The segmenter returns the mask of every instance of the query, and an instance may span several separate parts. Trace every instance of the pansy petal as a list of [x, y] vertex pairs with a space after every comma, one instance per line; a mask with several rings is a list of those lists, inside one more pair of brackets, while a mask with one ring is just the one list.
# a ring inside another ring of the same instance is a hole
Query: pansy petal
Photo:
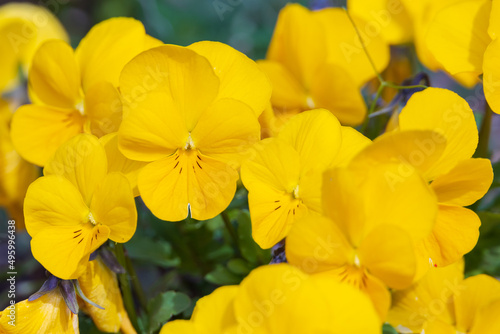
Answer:
[[248, 149], [256, 142], [260, 139], [260, 126], [257, 118], [250, 108], [241, 102], [233, 99], [219, 99], [200, 116], [197, 126], [193, 130], [191, 134], [191, 138], [196, 148], [204, 154], [217, 159], [228, 162], [234, 168], [238, 168], [240, 161], [248, 156]]
[[90, 208], [95, 220], [99, 224], [103, 224], [110, 228], [109, 238], [114, 241], [122, 243], [126, 242], [134, 235], [137, 224], [137, 213], [135, 205], [134, 198], [129, 182], [123, 174], [114, 172], [109, 174], [104, 178], [95, 191]]
[[98, 137], [101, 137], [110, 133], [117, 132], [122, 120], [122, 103], [119, 91], [110, 82], [101, 81], [91, 86], [87, 91], [85, 95], [84, 105], [86, 115], [88, 116], [89, 126], [89, 132]]
[[35, 105], [24, 105], [19, 108], [14, 115], [11, 127], [11, 135], [13, 143], [16, 149], [24, 159], [43, 167], [61, 144], [83, 131], [84, 119], [77, 110], [67, 110]]
[[461, 161], [452, 169], [446, 174], [438, 177], [430, 184], [435, 192], [440, 203], [451, 205], [463, 206], [467, 206], [471, 205], [484, 196], [488, 190], [493, 180], [493, 172], [490, 159], [470, 159]]
[[187, 333], [194, 334], [205, 334], [194, 322], [187, 320], [174, 320], [168, 322], [164, 325], [163, 325], [161, 329], [160, 334], [183, 334]]
[[[494, 112], [500, 113], [500, 70], [497, 65], [500, 60], [500, 40], [493, 40], [488, 46], [484, 54], [483, 72], [483, 80], [484, 92], [487, 102]], [[499, 21], [496, 18], [495, 21]]]
[[441, 321], [437, 319], [433, 319], [435, 320], [430, 321], [425, 325], [425, 329], [423, 331], [424, 333], [429, 334], [456, 334], [457, 332], [456, 328], [452, 325], [448, 323]]
[[0, 77], [0, 91], [5, 91], [11, 89], [17, 82], [19, 73], [18, 64], [19, 61], [18, 56], [17, 47], [20, 47], [19, 43], [13, 43], [12, 36], [17, 36], [20, 31], [22, 31], [23, 26], [30, 26], [25, 21], [18, 18], [13, 18], [8, 21], [4, 21], [0, 27], [0, 44], [2, 47], [2, 51], [0, 54], [0, 73], [3, 73]]
[[495, 334], [500, 332], [500, 323], [498, 320], [498, 315], [500, 311], [500, 298], [494, 301], [486, 306], [482, 307], [476, 315], [470, 334]]
[[409, 130], [431, 130], [442, 134], [446, 139], [446, 147], [441, 157], [426, 173], [428, 179], [431, 180], [438, 176], [446, 173], [454, 167], [461, 160], [469, 159], [473, 154], [477, 146], [478, 140], [478, 131], [472, 110], [466, 101], [455, 93], [446, 89], [434, 88], [429, 88], [423, 91], [413, 94], [407, 104], [401, 112], [399, 121], [400, 129], [404, 131]]
[[436, 58], [450, 74], [454, 74], [462, 72], [471, 72], [477, 75], [482, 73], [483, 54], [491, 40], [487, 33], [489, 18], [491, 7], [491, 1], [487, 0], [478, 1], [474, 0], [469, 0], [457, 3], [447, 7], [438, 12], [430, 26], [426, 36], [427, 44], [428, 47]]
[[307, 101], [309, 105], [309, 109], [313, 107], [328, 109], [337, 117], [342, 124], [349, 125], [358, 125], [363, 121], [366, 115], [367, 108], [357, 83], [352, 79], [351, 74], [341, 67], [335, 64], [323, 64], [317, 70], [315, 74], [315, 78], [311, 85], [310, 95]]
[[[358, 36], [352, 23], [344, 10], [340, 8], [326, 8], [312, 13], [321, 24], [325, 34], [328, 56], [328, 61], [338, 65], [348, 71], [353, 81], [359, 86], [363, 85], [377, 74], [374, 70], [363, 48]], [[363, 40], [374, 65], [379, 73], [383, 71], [389, 63], [390, 55], [389, 45], [383, 40], [382, 36], [372, 34], [368, 41], [365, 35]], [[353, 20], [360, 31], [371, 31], [370, 22], [365, 22], [355, 17], [354, 16]]]
[[207, 58], [214, 69], [216, 74], [220, 80], [219, 98], [232, 98], [240, 101], [248, 105], [254, 112], [257, 117], [262, 113], [270, 99], [272, 90], [271, 84], [265, 75], [253, 60], [249, 59], [246, 55], [223, 43], [207, 41], [203, 41], [192, 44], [188, 48]]
[[60, 146], [54, 155], [48, 162], [44, 170], [44, 175], [57, 175], [62, 176], [69, 180], [80, 192], [87, 206], [89, 206], [93, 195], [98, 185], [104, 178], [107, 172], [107, 157], [104, 149], [96, 137], [88, 134], [79, 134], [66, 142]]
[[280, 132], [278, 138], [287, 143], [299, 153], [301, 164], [301, 172], [304, 173], [314, 168], [321, 170], [329, 166], [339, 150], [342, 142], [340, 122], [330, 112], [324, 109], [315, 109], [317, 110], [306, 111], [299, 114], [290, 119]]
[[415, 272], [415, 254], [413, 250], [411, 237], [405, 231], [398, 227], [387, 225], [381, 225], [370, 232], [362, 242], [359, 248], [359, 259], [362, 265], [367, 267], [370, 273], [379, 279], [392, 289], [403, 289], [409, 287], [412, 283]]
[[239, 286], [224, 286], [217, 289], [209, 295], [198, 300], [190, 320], [200, 325], [208, 333], [216, 333], [235, 323], [234, 306], [233, 302], [239, 290]]
[[268, 77], [272, 85], [272, 94], [271, 99], [272, 105], [278, 108], [286, 110], [301, 109], [303, 108], [307, 98], [305, 90], [301, 84], [285, 66], [278, 61], [266, 60], [259, 60], [257, 63], [262, 70]]
[[15, 325], [10, 324], [11, 319], [9, 316], [10, 309], [6, 308], [3, 312], [0, 312], [0, 331], [5, 334], [49, 333], [74, 334], [79, 334], [78, 315], [72, 313], [66, 305], [65, 300], [57, 288], [33, 301], [24, 300], [15, 304]]
[[[124, 67], [120, 77], [120, 90], [124, 99], [128, 103], [131, 114], [144, 113], [142, 103], [146, 102], [146, 109], [151, 107], [151, 99], [159, 98], [169, 103], [168, 107], [160, 105], [158, 108], [162, 111], [161, 115], [166, 118], [168, 113], [174, 111], [166, 111], [173, 107], [175, 112], [179, 112], [183, 120], [182, 125], [175, 122], [173, 126], [192, 131], [196, 125], [200, 116], [215, 99], [219, 93], [220, 81], [214, 71], [212, 66], [206, 58], [187, 48], [173, 45], [165, 45], [144, 52], [137, 56]], [[150, 97], [151, 92], [155, 92], [162, 97]], [[125, 119], [129, 116], [125, 115]]]
[[372, 275], [368, 273], [365, 282], [365, 286], [362, 287], [362, 291], [366, 293], [370, 298], [377, 312], [379, 317], [379, 321], [384, 321], [387, 317], [387, 315], [391, 305], [391, 293], [388, 289], [386, 285], [379, 279]]
[[48, 106], [63, 108], [73, 108], [82, 101], [82, 97], [80, 91], [80, 70], [77, 63], [72, 49], [66, 42], [59, 40], [52, 40], [44, 43], [35, 54], [33, 60], [29, 76], [29, 86], [38, 99]]
[[358, 153], [371, 144], [371, 140], [366, 137], [362, 134], [353, 128], [346, 126], [341, 126], [342, 142], [339, 151], [331, 163], [330, 167], [343, 167], [347, 166], [350, 162]]
[[145, 50], [146, 39], [144, 27], [140, 21], [130, 18], [119, 17], [109, 19], [95, 25], [81, 41], [76, 51], [76, 55], [82, 72], [82, 84], [85, 91], [96, 83], [102, 81], [109, 81], [113, 86], [117, 87], [120, 73], [123, 68], [130, 60], [141, 52]]

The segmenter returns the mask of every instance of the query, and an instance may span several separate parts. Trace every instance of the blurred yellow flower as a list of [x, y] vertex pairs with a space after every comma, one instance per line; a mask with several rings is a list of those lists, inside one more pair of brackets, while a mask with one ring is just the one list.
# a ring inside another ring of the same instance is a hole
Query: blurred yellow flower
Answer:
[[31, 64], [32, 58], [37, 48], [44, 42], [50, 39], [60, 39], [65, 41], [69, 40], [66, 32], [58, 20], [50, 11], [43, 7], [27, 3], [11, 3], [0, 6], [0, 47], [1, 51], [0, 56], [0, 92], [12, 89], [18, 82], [19, 66], [26, 72]]
[[254, 147], [254, 156], [243, 163], [241, 174], [243, 183], [249, 192], [248, 198], [252, 224], [252, 232], [254, 240], [263, 248], [270, 248], [286, 237], [294, 222], [309, 211], [321, 213], [321, 180], [323, 171], [334, 165], [347, 164], [349, 157], [347, 153], [352, 156], [366, 146], [370, 141], [352, 128], [344, 128], [330, 112], [324, 109], [316, 109], [299, 114], [290, 119], [276, 138], [265, 139]]
[[122, 118], [122, 101], [117, 87], [120, 73], [124, 65], [139, 53], [162, 43], [145, 34], [142, 23], [130, 18], [113, 18], [95, 25], [82, 40], [75, 51], [63, 40], [51, 40], [44, 43], [35, 53], [29, 75], [29, 92], [32, 104], [21, 106], [14, 115], [12, 126], [12, 140], [19, 153], [27, 160], [43, 167], [60, 145], [77, 134], [84, 132], [93, 134], [99, 137], [117, 131]]
[[[118, 135], [119, 147], [123, 154], [130, 159], [150, 163], [139, 173], [138, 184], [140, 194], [148, 208], [160, 219], [174, 221], [185, 219], [189, 214], [196, 220], [212, 219], [228, 206], [235, 193], [240, 161], [246, 157], [248, 149], [260, 138], [260, 127], [257, 119], [269, 101], [271, 88], [265, 76], [253, 61], [227, 45], [214, 42], [200, 42], [186, 48], [170, 45], [159, 47], [142, 53], [125, 66], [120, 79], [120, 89], [127, 103], [128, 116], [124, 119]], [[153, 73], [147, 70], [153, 68]]]
[[[383, 322], [390, 305], [390, 294], [387, 288], [402, 289], [412, 284], [416, 271], [416, 257], [413, 245], [427, 236], [432, 229], [437, 214], [437, 201], [435, 195], [418, 173], [409, 171], [399, 182], [392, 182], [390, 175], [399, 175], [404, 164], [389, 160], [384, 163], [361, 166], [351, 162], [347, 167], [331, 169], [323, 174], [323, 205], [325, 217], [309, 215], [294, 224], [286, 240], [286, 255], [289, 262], [309, 273], [326, 277], [334, 281], [346, 282], [368, 294], [373, 302]], [[401, 142], [403, 146], [408, 141], [432, 138], [434, 132], [407, 132], [410, 137]], [[371, 145], [358, 154], [363, 155], [370, 149]]]
[[371, 334], [380, 333], [381, 327], [375, 311], [368, 298], [348, 285], [330, 281], [321, 277], [308, 276], [298, 269], [286, 264], [280, 264], [260, 267], [251, 272], [239, 286], [223, 287], [216, 290], [213, 294], [201, 299], [197, 304], [191, 321], [180, 320], [169, 322], [161, 330], [160, 334], [197, 333], [195, 334], [216, 333], [292, 334], [315, 333], [333, 334], [337, 333], [354, 334], [362, 333]]
[[[258, 62], [269, 77], [273, 86], [272, 104], [278, 118], [287, 117], [302, 111], [317, 108], [325, 108], [332, 112], [342, 124], [353, 125], [361, 123], [366, 115], [366, 107], [360, 91], [361, 86], [376, 75], [363, 49], [352, 24], [344, 10], [337, 8], [329, 8], [312, 12], [298, 4], [288, 4], [280, 13], [266, 59]], [[378, 71], [382, 71], [389, 63], [389, 48], [381, 38], [377, 36], [365, 41]], [[357, 27], [365, 28], [365, 22], [355, 19]]]
[[29, 186], [24, 205], [26, 228], [32, 238], [31, 247], [34, 257], [53, 275], [62, 279], [77, 279], [85, 270], [91, 253], [109, 239], [122, 243], [128, 241], [134, 234], [137, 222], [137, 214], [132, 190], [128, 181], [121, 173], [108, 173], [106, 153], [96, 137], [86, 134], [81, 134], [71, 139], [60, 147], [44, 169], [44, 175]]
[[495, 334], [500, 332], [500, 323], [498, 316], [500, 309], [500, 282], [494, 278], [486, 275], [479, 275], [470, 277], [464, 280], [462, 260], [445, 268], [432, 268], [424, 278], [406, 290], [394, 292], [393, 297], [394, 304], [389, 314], [389, 322], [401, 333], [452, 334], [458, 333], [479, 334]]

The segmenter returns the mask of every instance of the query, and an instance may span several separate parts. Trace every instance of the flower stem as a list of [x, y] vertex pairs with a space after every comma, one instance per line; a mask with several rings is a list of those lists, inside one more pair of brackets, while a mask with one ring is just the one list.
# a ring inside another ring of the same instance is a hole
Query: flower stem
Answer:
[[[139, 330], [137, 319], [132, 292], [129, 280], [127, 273], [118, 274], [118, 276], [123, 296], [124, 306], [135, 329]], [[115, 243], [115, 254], [119, 263], [123, 268], [127, 268], [123, 244], [119, 243]]]
[[226, 211], [223, 211], [221, 214], [222, 219], [226, 228], [233, 239], [235, 244], [239, 251], [239, 240], [236, 232], [234, 228]]
[[479, 133], [479, 140], [477, 149], [474, 157], [481, 158], [488, 158], [489, 154], [489, 141], [491, 130], [492, 116], [492, 112], [491, 108], [486, 101], [485, 111], [481, 126]]

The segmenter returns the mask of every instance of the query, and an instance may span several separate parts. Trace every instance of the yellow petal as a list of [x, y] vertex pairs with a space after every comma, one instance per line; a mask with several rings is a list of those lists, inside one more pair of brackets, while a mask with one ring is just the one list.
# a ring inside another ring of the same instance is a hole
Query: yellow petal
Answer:
[[20, 49], [24, 44], [24, 40], [19, 40], [16, 38], [25, 26], [29, 28], [31, 26], [26, 21], [14, 18], [7, 21], [6, 20], [0, 24], [0, 43], [2, 50], [0, 54], [0, 70], [2, 74], [0, 77], [0, 91], [4, 91], [12, 89], [17, 83], [19, 71], [19, 55]]
[[[0, 332], [7, 334], [25, 334], [46, 333], [79, 334], [78, 315], [73, 314], [68, 308], [58, 288], [44, 295], [33, 301], [24, 300], [15, 304], [14, 312], [7, 308], [0, 314]], [[8, 323], [15, 318], [14, 323]], [[14, 314], [10, 317], [12, 311]]]
[[391, 305], [391, 294], [383, 282], [377, 278], [369, 274], [368, 273], [365, 282], [366, 285], [362, 287], [362, 291], [366, 293], [370, 297], [371, 301], [377, 312], [378, 316], [379, 322], [384, 322], [386, 318]]
[[236, 100], [223, 98], [216, 101], [200, 116], [198, 122], [192, 131], [190, 137], [194, 146], [202, 153], [216, 159], [226, 162], [234, 168], [237, 169], [241, 160], [247, 157], [249, 148], [260, 139], [260, 126], [256, 117], [250, 108], [246, 105]]
[[485, 275], [479, 275], [470, 277], [463, 281], [461, 288], [461, 293], [455, 296], [455, 306], [456, 326], [458, 331], [467, 332], [471, 331], [474, 324], [475, 316], [481, 308], [485, 307], [492, 302], [500, 299], [500, 283], [495, 278]]
[[118, 332], [121, 328], [123, 332], [129, 334], [136, 333], [131, 325], [127, 314], [124, 308], [120, 290], [118, 286], [118, 281], [116, 275], [98, 258], [89, 262], [86, 270], [78, 279], [80, 286], [85, 297], [104, 308], [104, 310], [98, 308], [85, 302], [86, 311], [90, 316], [98, 329], [105, 332]]
[[[169, 113], [178, 113], [183, 120], [182, 125], [175, 122], [172, 126], [192, 131], [196, 125], [200, 116], [214, 100], [218, 94], [220, 84], [212, 66], [206, 58], [187, 48], [171, 45], [165, 45], [144, 52], [136, 57], [125, 66], [120, 77], [120, 89], [123, 97], [128, 104], [130, 114], [146, 113], [151, 114], [151, 105], [161, 101], [169, 102], [168, 107], [161, 105], [157, 107], [160, 120], [166, 119], [170, 122]], [[125, 115], [125, 122], [129, 116]], [[157, 94], [150, 94], [157, 91]]]
[[262, 70], [268, 77], [272, 85], [272, 94], [271, 99], [272, 105], [279, 108], [288, 110], [293, 109], [300, 109], [304, 108], [304, 102], [306, 102], [307, 98], [305, 89], [299, 79], [294, 77], [291, 71], [286, 68], [285, 65], [277, 61], [267, 60], [259, 60], [257, 63]]
[[464, 206], [471, 205], [484, 196], [488, 190], [493, 180], [493, 172], [490, 159], [469, 159], [461, 161], [451, 170], [446, 174], [436, 178], [431, 185], [437, 196], [440, 203], [451, 205]]
[[449, 324], [454, 323], [454, 319], [452, 297], [463, 292], [463, 272], [464, 264], [462, 260], [445, 268], [431, 268], [427, 274], [419, 281], [406, 290], [396, 291], [393, 292], [393, 305], [388, 316], [388, 322], [397, 329], [404, 328], [408, 329], [403, 333], [420, 333], [428, 320], [438, 319]]
[[112, 133], [100, 138], [100, 142], [103, 146], [106, 152], [107, 159], [108, 163], [108, 172], [119, 172], [125, 175], [131, 186], [133, 190], [135, 198], [140, 194], [137, 187], [137, 181], [139, 173], [143, 167], [147, 165], [147, 163], [138, 161], [131, 160], [127, 158], [123, 155], [119, 149], [118, 144], [118, 133]]
[[487, 33], [489, 18], [491, 7], [491, 1], [486, 0], [480, 1], [469, 1], [460, 2], [447, 7], [438, 12], [430, 26], [426, 37], [428, 47], [436, 58], [449, 73], [454, 74], [462, 72], [472, 72], [477, 75], [482, 73], [483, 54], [491, 40]]
[[495, 40], [500, 32], [500, 28], [498, 20], [498, 18], [500, 14], [500, 7], [497, 1], [492, 1], [491, 7], [490, 18], [488, 29], [488, 33], [491, 39]]
[[446, 139], [447, 144], [445, 149], [439, 160], [426, 173], [427, 178], [431, 180], [438, 176], [446, 173], [454, 167], [461, 160], [469, 159], [473, 154], [477, 146], [478, 140], [478, 132], [473, 113], [467, 102], [462, 98], [453, 92], [445, 89], [435, 88], [430, 88], [413, 95], [401, 112], [399, 122], [401, 130], [431, 130], [442, 134]]
[[263, 112], [270, 99], [272, 90], [271, 84], [265, 75], [255, 62], [242, 53], [223, 43], [206, 41], [191, 44], [188, 48], [207, 58], [214, 69], [216, 74], [220, 80], [219, 98], [232, 98], [240, 101], [251, 107], [257, 117]]
[[141, 22], [131, 18], [118, 17], [109, 19], [95, 25], [81, 41], [76, 51], [76, 56], [81, 69], [82, 77], [82, 85], [85, 91], [95, 84], [101, 81], [105, 81], [110, 82], [113, 86], [118, 87], [120, 73], [124, 66], [134, 57], [146, 49], [146, 36], [144, 27]]
[[339, 151], [332, 162], [330, 167], [342, 167], [347, 166], [350, 162], [358, 153], [371, 144], [371, 140], [366, 137], [362, 134], [353, 128], [346, 126], [342, 126], [341, 129], [342, 139], [342, 143]]
[[323, 170], [331, 164], [332, 160], [337, 154], [340, 148], [342, 140], [340, 123], [330, 112], [324, 109], [315, 109], [317, 110], [306, 111], [295, 116], [288, 121], [277, 137], [292, 146], [299, 154], [300, 160], [301, 172], [304, 173], [312, 169]]
[[217, 333], [221, 332], [226, 328], [236, 323], [234, 312], [234, 304], [233, 302], [239, 290], [239, 286], [224, 286], [217, 289], [209, 295], [198, 300], [192, 315], [191, 320], [208, 333]]
[[90, 208], [95, 220], [99, 224], [105, 224], [110, 230], [109, 238], [113, 241], [123, 243], [128, 241], [134, 235], [137, 224], [137, 213], [133, 194], [129, 183], [125, 176], [117, 172], [109, 174], [104, 178], [95, 191], [92, 198], [92, 202]]
[[456, 328], [452, 325], [438, 320], [434, 320], [427, 323], [424, 330], [426, 334], [456, 334], [457, 332]]
[[[376, 73], [371, 65], [369, 60], [364, 51], [358, 36], [354, 28], [345, 11], [340, 8], [325, 8], [325, 9], [313, 12], [315, 19], [320, 22], [326, 38], [326, 42], [328, 50], [328, 61], [341, 67], [349, 73], [352, 79], [359, 87], [376, 76]], [[370, 22], [365, 22], [355, 17], [354, 21], [359, 31], [366, 32], [362, 37], [364, 42], [376, 68], [379, 73], [383, 71], [389, 63], [390, 55], [389, 45], [383, 40], [381, 34], [373, 34]]]
[[484, 93], [488, 103], [494, 112], [500, 113], [500, 71], [497, 65], [500, 60], [500, 41], [494, 39], [489, 45], [486, 50], [484, 55], [483, 72], [483, 77]]
[[357, 0], [348, 0], [348, 6], [349, 12], [354, 16], [360, 18], [366, 22], [370, 22], [371, 31], [374, 33], [378, 31], [385, 40], [391, 44], [400, 44], [410, 42], [413, 34], [413, 28], [411, 18], [403, 5], [400, 1], [380, 0], [371, 1]]
[[85, 95], [84, 105], [85, 113], [88, 117], [89, 125], [89, 132], [98, 137], [101, 137], [110, 133], [117, 132], [122, 120], [122, 103], [119, 91], [109, 82], [101, 81], [91, 86], [87, 91]]
[[416, 268], [415, 257], [410, 236], [403, 230], [399, 227], [387, 225], [381, 225], [370, 232], [361, 243], [359, 250], [359, 258], [361, 265], [366, 266], [370, 273], [392, 289], [403, 289], [409, 287], [412, 283]]
[[160, 334], [183, 334], [187, 333], [192, 334], [199, 334], [203, 333], [203, 330], [197, 326], [194, 322], [186, 320], [173, 320], [175, 321], [170, 321], [163, 325], [161, 329]]
[[29, 76], [29, 83], [30, 89], [40, 101], [49, 106], [64, 108], [73, 108], [81, 102], [82, 98], [80, 84], [80, 70], [77, 63], [72, 49], [66, 42], [59, 40], [52, 40], [44, 43], [38, 50], [34, 56], [32, 65]]
[[500, 323], [497, 316], [500, 311], [500, 299], [496, 299], [495, 301], [482, 308], [477, 312], [470, 334], [494, 334], [500, 332]]
[[87, 206], [89, 206], [93, 195], [97, 187], [102, 181], [107, 173], [107, 157], [104, 149], [96, 137], [86, 134], [79, 134], [66, 142], [60, 146], [52, 158], [48, 161], [44, 171], [44, 175], [57, 175], [62, 176], [69, 180], [80, 192]]
[[16, 149], [24, 159], [40, 166], [44, 166], [61, 144], [83, 131], [83, 127], [84, 119], [77, 110], [66, 110], [34, 105], [26, 105], [19, 108], [14, 115], [11, 126], [11, 134], [13, 143]]
[[329, 219], [313, 214], [308, 214], [294, 224], [288, 235], [286, 242], [286, 253], [289, 263], [309, 273], [314, 273], [323, 272], [342, 267], [351, 260], [353, 253], [352, 248], [336, 224]]
[[364, 119], [367, 111], [365, 103], [358, 86], [357, 82], [353, 80], [352, 74], [336, 64], [324, 64], [319, 67], [315, 73], [315, 78], [311, 85], [310, 96], [308, 102], [309, 108], [316, 107], [324, 108], [330, 110], [339, 120], [343, 125], [359, 125]]

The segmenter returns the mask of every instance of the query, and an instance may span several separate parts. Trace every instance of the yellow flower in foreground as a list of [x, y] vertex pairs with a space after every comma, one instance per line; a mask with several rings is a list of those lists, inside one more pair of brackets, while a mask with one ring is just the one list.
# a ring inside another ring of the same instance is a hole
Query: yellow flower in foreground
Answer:
[[24, 229], [24, 217], [22, 209], [24, 200], [28, 187], [39, 175], [39, 171], [37, 167], [22, 159], [13, 147], [10, 137], [10, 129], [11, 111], [7, 103], [0, 99], [0, 205], [5, 207], [10, 217], [16, 221], [16, 227], [20, 230]]
[[60, 40], [47, 41], [40, 47], [34, 56], [29, 75], [29, 93], [33, 103], [19, 108], [14, 116], [12, 126], [12, 139], [16, 148], [25, 159], [42, 167], [61, 144], [78, 134], [84, 132], [93, 134], [99, 137], [118, 130], [122, 117], [122, 101], [117, 87], [120, 73], [126, 63], [142, 51], [162, 43], [147, 35], [141, 22], [128, 18], [113, 18], [95, 25], [81, 42], [75, 51], [65, 42]]
[[[437, 88], [429, 88], [424, 91], [414, 94], [403, 109], [399, 117], [399, 130], [382, 136], [372, 145], [365, 155], [356, 157], [354, 161], [362, 168], [368, 164], [384, 163], [387, 159], [402, 161], [411, 169], [418, 170], [438, 197], [439, 206], [437, 220], [431, 234], [418, 245], [419, 273], [416, 278], [421, 277], [430, 266], [446, 266], [457, 261], [476, 245], [479, 233], [480, 220], [474, 212], [464, 207], [471, 205], [482, 197], [488, 190], [493, 180], [493, 171], [489, 160], [471, 158], [478, 144], [478, 132], [473, 113], [466, 101], [451, 91]], [[430, 130], [440, 133], [443, 137], [434, 137], [427, 140], [419, 140], [403, 145], [397, 141], [406, 131]], [[404, 173], [394, 176], [394, 182], [404, 177]]]
[[450, 334], [462, 333], [475, 334], [495, 334], [500, 332], [500, 321], [498, 317], [500, 310], [500, 282], [494, 278], [486, 275], [479, 275], [470, 277], [464, 280], [463, 271], [463, 261], [444, 268], [432, 268], [423, 279], [407, 290], [395, 292], [393, 296], [394, 305], [389, 314], [389, 322], [401, 333]]
[[87, 266], [90, 254], [109, 239], [122, 243], [128, 241], [134, 234], [137, 222], [137, 214], [131, 187], [125, 176], [119, 173], [108, 173], [106, 153], [96, 137], [85, 134], [79, 134], [60, 147], [44, 169], [44, 176], [35, 181], [29, 188], [26, 197], [24, 207], [27, 232], [32, 236], [31, 247], [34, 257], [53, 275], [62, 279], [76, 279], [82, 274]]
[[293, 117], [283, 128], [277, 137], [264, 140], [255, 146], [252, 158], [245, 161], [242, 167], [242, 180], [249, 193], [249, 207], [252, 220], [252, 232], [254, 240], [263, 248], [270, 248], [286, 237], [294, 222], [310, 210], [317, 213], [321, 213], [321, 182], [322, 174], [326, 168], [348, 162], [349, 155], [353, 155], [367, 145], [370, 141], [352, 128], [341, 127], [340, 123], [328, 110], [318, 109], [304, 112]]
[[[278, 118], [315, 108], [324, 108], [329, 110], [344, 124], [360, 124], [366, 115], [366, 107], [359, 88], [376, 75], [371, 66], [362, 48], [353, 26], [345, 12], [339, 8], [329, 8], [312, 12], [297, 4], [289, 4], [280, 12], [272, 40], [265, 60], [258, 63], [269, 77], [273, 86], [272, 104]], [[368, 48], [378, 70], [382, 71], [389, 63], [389, 48], [379, 36], [371, 38]], [[365, 23], [356, 19], [356, 23], [360, 29], [365, 28]]]
[[0, 54], [0, 92], [13, 88], [18, 82], [19, 66], [22, 66], [25, 71], [27, 71], [31, 63], [33, 55], [38, 47], [45, 41], [51, 39], [60, 39], [65, 41], [69, 40], [68, 36], [63, 27], [58, 20], [50, 11], [43, 7], [27, 3], [10, 3], [0, 6], [0, 50], [3, 50]]
[[[8, 306], [4, 311], [0, 312], [0, 333], [5, 334], [30, 334], [47, 333], [70, 334], [80, 334], [79, 330], [78, 315], [72, 313], [67, 306], [58, 287], [33, 301], [24, 300], [15, 304], [15, 309], [12, 313]], [[15, 320], [12, 324], [8, 322]]]
[[[139, 173], [138, 184], [140, 194], [148, 208], [160, 219], [174, 221], [185, 219], [189, 214], [196, 220], [210, 219], [222, 212], [229, 204], [235, 194], [240, 160], [246, 157], [247, 151], [260, 137], [260, 128], [257, 119], [268, 103], [271, 92], [270, 86], [264, 74], [260, 71], [255, 63], [239, 52], [224, 44], [212, 42], [200, 42], [186, 48], [172, 45], [162, 46], [145, 52], [135, 58], [124, 68], [120, 80], [120, 86], [129, 111], [121, 126], [118, 136], [120, 150], [130, 159], [150, 163]], [[155, 67], [155, 84], [150, 83], [151, 77], [147, 70]]]
[[334, 334], [338, 333], [353, 334], [363, 333], [370, 334], [381, 333], [381, 328], [375, 311], [368, 298], [348, 285], [329, 281], [323, 278], [306, 275], [298, 269], [286, 264], [264, 266], [256, 269], [237, 287], [222, 287], [209, 296], [201, 299], [197, 304], [192, 319], [188, 321], [179, 320], [168, 323], [161, 329], [161, 334], [178, 334], [182, 333], [211, 334], [225, 333], [230, 334], [244, 333], [265, 334], [296, 334], [311, 333]]
[[100, 331], [114, 333], [120, 331], [125, 334], [136, 334], [136, 333], [124, 308], [122, 299], [116, 275], [98, 258], [89, 262], [85, 271], [78, 279], [80, 285], [83, 293], [86, 298], [105, 309], [100, 309], [90, 304], [84, 303], [84, 312], [89, 314]]
[[[328, 278], [332, 281], [346, 282], [368, 294], [376, 307], [381, 321], [383, 322], [390, 305], [390, 294], [387, 288], [402, 289], [412, 284], [416, 270], [414, 243], [428, 236], [433, 226], [437, 211], [436, 197], [417, 172], [410, 172], [399, 182], [391, 182], [389, 175], [399, 173], [403, 165], [392, 160], [383, 164], [359, 168], [355, 165], [342, 168], [338, 168], [325, 172], [323, 182], [323, 206], [326, 217], [310, 215], [295, 223], [289, 233], [286, 243], [286, 254], [289, 262], [309, 273]], [[410, 140], [431, 138], [434, 133], [430, 132], [411, 132]]]

